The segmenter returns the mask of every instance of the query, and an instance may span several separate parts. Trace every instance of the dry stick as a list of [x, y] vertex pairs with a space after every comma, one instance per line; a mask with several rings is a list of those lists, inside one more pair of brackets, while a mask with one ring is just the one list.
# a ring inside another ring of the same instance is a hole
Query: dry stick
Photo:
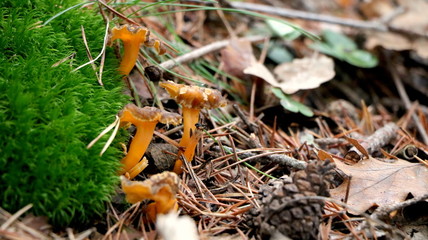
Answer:
[[[33, 228], [28, 226], [17, 219], [24, 213], [24, 210], [27, 211], [30, 204], [12, 215], [0, 207], [0, 219], [4, 219], [4, 220], [8, 219], [7, 221], [3, 223], [2, 228], [0, 228], [0, 239], [2, 237], [1, 236], [5, 236], [8, 234], [15, 234], [9, 231], [8, 232], [8, 227], [12, 224], [14, 229], [15, 228], [19, 229], [31, 235], [36, 239], [48, 239], [48, 237], [46, 236], [41, 232]], [[20, 239], [19, 236], [17, 236], [17, 239]], [[4, 225], [4, 230], [3, 228]]]
[[[387, 124], [381, 128], [375, 131], [375, 132], [362, 142], [361, 141], [361, 146], [365, 148], [370, 156], [373, 152], [374, 152], [387, 144], [397, 135], [396, 133], [399, 128], [396, 124], [391, 122]], [[363, 158], [364, 155], [354, 146], [348, 152], [345, 156], [346, 159], [354, 160], [358, 161]]]
[[[219, 50], [229, 45], [230, 41], [231, 40], [224, 40], [216, 42], [215, 42], [194, 50], [188, 53], [182, 55], [174, 59], [168, 60], [160, 64], [159, 67], [168, 70], [173, 68], [178, 65], [198, 58], [209, 53]], [[249, 37], [243, 38], [243, 39], [251, 42], [255, 42], [263, 40], [266, 36], [251, 36]]]
[[[262, 157], [264, 158], [257, 158], [256, 162], [269, 163], [276, 163], [282, 165], [284, 165], [298, 169], [305, 169], [307, 164], [306, 162], [302, 161], [286, 155], [278, 154], [272, 154], [268, 155]], [[245, 159], [247, 158], [256, 156], [256, 154], [249, 152], [242, 152], [244, 153], [239, 152], [244, 150], [239, 149], [235, 149], [238, 151], [237, 154], [239, 154], [241, 159]], [[233, 150], [232, 148], [225, 146], [222, 147], [225, 148], [225, 149], [232, 152]], [[212, 150], [219, 151], [221, 151], [220, 150], [218, 146], [214, 146]]]
[[358, 225], [357, 230], [361, 230], [367, 228], [368, 225], [370, 225], [369, 220], [371, 220], [375, 222], [383, 222], [384, 219], [387, 219], [388, 215], [392, 212], [403, 208], [414, 204], [418, 202], [423, 201], [428, 198], [428, 194], [425, 194], [418, 197], [413, 198], [400, 203], [399, 203], [389, 206], [380, 207], [377, 209], [375, 211], [371, 216], [364, 221]]
[[[404, 103], [407, 110], [408, 110], [413, 107], [412, 106], [412, 105], [403, 85], [403, 84], [396, 71], [394, 68], [390, 67], [391, 72], [393, 80], [399, 93], [400, 97]], [[414, 121], [424, 142], [424, 143], [428, 145], [428, 137], [427, 133], [424, 128], [424, 127], [420, 121], [415, 113], [412, 113], [412, 118]]]
[[[291, 18], [296, 18], [300, 19], [320, 22], [324, 22], [332, 24], [341, 25], [355, 28], [371, 30], [379, 31], [383, 32], [392, 31], [392, 32], [408, 34], [423, 37], [428, 37], [428, 35], [423, 33], [416, 32], [410, 31], [396, 27], [385, 24], [386, 21], [391, 21], [391, 19], [383, 19], [376, 21], [365, 21], [343, 18], [320, 14], [313, 13], [302, 11], [283, 8], [273, 7], [265, 5], [243, 2], [230, 2], [230, 5], [235, 8], [253, 11], [258, 11], [284, 17]], [[395, 17], [396, 15], [401, 13], [399, 10], [390, 17]]]
[[5, 230], [15, 221], [23, 214], [29, 210], [29, 209], [33, 207], [33, 205], [31, 204], [29, 204], [22, 208], [14, 214], [5, 222], [0, 226], [0, 230]]
[[269, 6], [260, 4], [247, 3], [243, 2], [230, 2], [230, 5], [235, 8], [248, 10], [253, 11], [259, 11], [280, 16], [284, 17], [301, 19], [315, 21], [323, 22], [341, 25], [357, 28], [367, 29], [381, 31], [388, 31], [388, 26], [376, 21], [363, 21], [351, 19], [342, 18], [326, 15], [313, 13], [302, 11], [290, 9], [274, 7]]
[[325, 138], [315, 139], [314, 141], [316, 144], [325, 146], [328, 145], [337, 145], [346, 143], [346, 140], [341, 138], [330, 138], [329, 137]]
[[126, 21], [135, 25], [136, 25], [140, 26], [141, 25], [136, 22], [130, 19], [124, 15], [114, 9], [108, 5], [102, 0], [98, 0], [98, 2], [104, 6], [110, 11], [116, 15], [120, 18]]
[[383, 207], [380, 207], [374, 211], [374, 213], [370, 216], [373, 218], [377, 219], [381, 219], [381, 220], [388, 216], [391, 212], [401, 209], [425, 200], [426, 199], [428, 199], [428, 193], [425, 194], [408, 200], [406, 200], [406, 201], [391, 205], [387, 205]]
[[67, 228], [66, 231], [69, 239], [72, 240], [76, 240], [74, 234], [73, 235], [73, 230], [71, 228]]

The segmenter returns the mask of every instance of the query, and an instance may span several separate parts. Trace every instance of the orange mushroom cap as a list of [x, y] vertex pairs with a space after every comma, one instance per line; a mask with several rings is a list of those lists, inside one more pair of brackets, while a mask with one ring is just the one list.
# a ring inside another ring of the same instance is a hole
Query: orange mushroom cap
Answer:
[[118, 39], [122, 39], [124, 46], [124, 54], [119, 69], [120, 72], [125, 75], [128, 75], [132, 69], [134, 67], [138, 57], [140, 46], [141, 44], [145, 44], [147, 46], [155, 48], [158, 54], [163, 54], [167, 51], [160, 40], [154, 39], [150, 39], [150, 32], [145, 28], [139, 26], [131, 25], [123, 25], [120, 27], [114, 27], [112, 30], [112, 34], [111, 41]]
[[117, 39], [121, 39], [124, 42], [134, 42], [143, 43], [148, 39], [150, 34], [148, 30], [145, 28], [140, 27], [135, 25], [126, 25], [128, 24], [118, 27], [114, 27], [112, 30], [112, 34], [111, 41], [113, 41]]
[[[199, 120], [199, 113], [202, 108], [211, 109], [226, 106], [227, 102], [222, 96], [220, 92], [212, 89], [195, 86], [190, 86], [182, 84], [178, 84], [171, 81], [160, 83], [160, 86], [167, 90], [171, 97], [175, 99], [177, 103], [181, 104], [183, 108], [183, 136], [179, 144], [182, 148], [186, 148], [184, 152], [181, 150], [178, 155], [185, 153], [183, 156], [190, 162], [193, 158], [195, 149], [199, 138], [191, 138], [192, 134], [195, 130], [195, 125]], [[179, 157], [175, 164], [173, 172], [182, 173], [181, 169], [182, 163]]]
[[[171, 124], [176, 125], [180, 124], [182, 119], [179, 114], [167, 112], [154, 107], [147, 107], [141, 108], [131, 103], [126, 105], [122, 111], [118, 114], [122, 126], [131, 123], [138, 129], [132, 141], [127, 154], [122, 160], [123, 167], [119, 174], [123, 174], [128, 172], [132, 169], [139, 163], [151, 141], [157, 123], [160, 122], [164, 124]], [[131, 178], [135, 177], [140, 172], [132, 171]], [[146, 164], [141, 164], [139, 171], [144, 169]]]
[[141, 108], [132, 103], [128, 103], [130, 104], [125, 105], [124, 109], [118, 113], [122, 125], [129, 122], [135, 125], [146, 122], [154, 122], [152, 121], [160, 122], [164, 124], [168, 124], [177, 125], [181, 124], [183, 118], [178, 114], [169, 112], [153, 107], [148, 107], [148, 106]]
[[220, 92], [212, 89], [195, 86], [191, 86], [182, 84], [178, 84], [171, 81], [158, 84], [167, 90], [171, 97], [175, 99], [178, 103], [187, 108], [200, 109], [204, 108], [209, 109], [215, 108], [222, 107], [226, 106], [227, 102], [222, 96]]
[[149, 205], [147, 210], [150, 219], [154, 221], [156, 214], [165, 214], [171, 211], [176, 211], [178, 208], [176, 196], [178, 192], [178, 188], [180, 181], [179, 177], [175, 173], [166, 171], [162, 173], [154, 175], [144, 181], [131, 181], [127, 179], [123, 176], [121, 176], [121, 181], [122, 189], [126, 195], [126, 200], [130, 203], [136, 203], [145, 200], [149, 199], [154, 201], [154, 203]]

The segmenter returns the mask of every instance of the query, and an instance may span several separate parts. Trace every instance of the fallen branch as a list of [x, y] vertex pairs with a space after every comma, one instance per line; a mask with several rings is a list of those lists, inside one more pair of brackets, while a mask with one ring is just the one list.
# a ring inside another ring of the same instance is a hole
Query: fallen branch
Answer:
[[312, 21], [323, 22], [339, 25], [362, 29], [378, 31], [383, 32], [391, 31], [392, 32], [403, 34], [420, 36], [421, 37], [428, 37], [427, 34], [410, 31], [392, 26], [387, 24], [391, 19], [383, 19], [375, 21], [366, 21], [344, 18], [336, 17], [328, 15], [314, 13], [290, 9], [267, 6], [267, 5], [258, 4], [243, 2], [229, 2], [230, 6], [234, 8], [247, 10], [252, 11], [257, 11], [284, 17], [291, 18], [295, 18]]
[[[359, 144], [365, 149], [370, 156], [371, 154], [387, 144], [395, 137], [396, 137], [396, 133], [399, 128], [395, 123], [389, 123], [384, 126], [376, 131], [366, 139]], [[358, 161], [363, 158], [364, 154], [362, 153], [354, 145], [348, 152], [345, 156], [345, 158], [351, 160]]]
[[[174, 67], [183, 63], [191, 61], [212, 52], [217, 51], [229, 45], [229, 44], [231, 40], [224, 40], [216, 42], [215, 42], [194, 50], [188, 53], [182, 55], [174, 59], [169, 60], [164, 62], [159, 65], [160, 68], [168, 70], [174, 68]], [[252, 36], [248, 37], [242, 39], [248, 41], [253, 42], [257, 42], [262, 40], [267, 37], [265, 36]]]
[[[275, 153], [258, 158], [253, 159], [251, 162], [256, 162], [264, 164], [268, 164], [273, 163], [294, 168], [301, 170], [306, 168], [307, 164], [305, 161], [302, 161], [286, 155], [282, 154], [273, 154]], [[245, 159], [247, 158], [256, 156], [256, 154], [251, 152], [241, 152], [239, 151], [244, 151], [236, 148], [237, 153], [241, 159]], [[234, 152], [232, 148], [225, 146], [222, 147], [227, 151]], [[213, 146], [213, 150], [217, 152], [221, 150], [219, 146]]]

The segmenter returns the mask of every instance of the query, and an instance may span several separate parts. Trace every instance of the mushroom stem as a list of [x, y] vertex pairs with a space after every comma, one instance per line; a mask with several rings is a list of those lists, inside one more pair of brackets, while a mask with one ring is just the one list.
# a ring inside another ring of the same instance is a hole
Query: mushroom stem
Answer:
[[129, 175], [129, 179], [133, 179], [134, 178], [145, 169], [148, 165], [148, 161], [146, 157], [142, 157], [144, 158], [140, 161], [133, 167], [128, 171]]
[[152, 136], [154, 132], [157, 122], [145, 122], [136, 125], [137, 131], [133, 139], [129, 148], [129, 151], [126, 156], [122, 159], [121, 163], [123, 164], [120, 174], [124, 174], [133, 168], [141, 159], [148, 147], [152, 139]]
[[128, 42], [123, 42], [124, 46], [124, 55], [119, 67], [119, 72], [124, 75], [128, 75], [134, 67], [139, 55], [140, 42], [134, 41], [126, 41]]
[[176, 196], [180, 180], [176, 174], [171, 172], [164, 172], [159, 174], [154, 175], [142, 182], [138, 181], [131, 181], [122, 176], [121, 177], [121, 183], [122, 189], [126, 195], [126, 200], [130, 203], [134, 203], [148, 199], [155, 201], [148, 205], [146, 211], [148, 218], [152, 221], [156, 220], [156, 214], [165, 214], [171, 211], [177, 212], [178, 206]]
[[[187, 145], [183, 153], [183, 150], [179, 151], [179, 156], [181, 155], [189, 162], [192, 160], [195, 154], [195, 150], [200, 138], [201, 138], [202, 134], [201, 130], [195, 129], [196, 130], [192, 131], [192, 135], [189, 140]], [[178, 174], [182, 173], [182, 168], [181, 168], [183, 163], [181, 159], [183, 158], [179, 158], [175, 163], [173, 171]]]
[[159, 86], [165, 88], [170, 95], [182, 106], [183, 120], [183, 135], [179, 144], [180, 148], [177, 161], [176, 161], [173, 172], [180, 173], [182, 172], [181, 167], [183, 163], [180, 156], [184, 156], [188, 161], [192, 161], [195, 149], [198, 142], [198, 136], [194, 136], [196, 128], [196, 124], [199, 120], [199, 113], [202, 108], [209, 109], [225, 106], [227, 104], [226, 100], [222, 97], [220, 92], [212, 89], [195, 86], [189, 86], [168, 81], [159, 84]]
[[[199, 117], [200, 109], [196, 109], [185, 107], [183, 107], [183, 135], [181, 140], [180, 141], [179, 146], [182, 147], [187, 147], [190, 141], [191, 137], [191, 133], [194, 133], [196, 126], [195, 126], [198, 122], [199, 121]], [[192, 159], [188, 159], [189, 162]]]
[[[178, 156], [183, 155], [188, 162], [192, 161], [194, 155], [198, 140], [196, 142], [192, 139], [192, 135], [195, 133], [196, 127], [195, 125], [199, 122], [199, 117], [200, 109], [196, 109], [185, 107], [183, 105], [183, 135], [180, 141], [179, 146], [185, 150], [180, 149], [178, 155]], [[182, 171], [181, 167], [183, 163], [182, 163], [181, 159], [177, 159], [174, 166], [173, 172], [180, 174]]]

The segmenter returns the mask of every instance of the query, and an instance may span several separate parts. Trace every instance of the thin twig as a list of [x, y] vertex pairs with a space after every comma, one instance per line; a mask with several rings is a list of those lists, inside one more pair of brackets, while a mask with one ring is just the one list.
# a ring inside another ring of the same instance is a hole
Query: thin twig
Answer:
[[376, 21], [363, 21], [352, 19], [341, 18], [322, 14], [313, 13], [297, 10], [276, 7], [272, 7], [267, 5], [258, 4], [243, 2], [230, 2], [230, 5], [235, 8], [248, 10], [253, 11], [258, 11], [262, 12], [290, 18], [295, 18], [313, 21], [324, 22], [334, 24], [342, 25], [356, 28], [367, 29], [381, 31], [387, 31], [388, 27], [381, 23]]
[[[361, 146], [366, 150], [369, 155], [378, 150], [383, 146], [384, 146], [397, 136], [396, 132], [397, 132], [399, 128], [396, 124], [391, 122], [387, 124], [381, 128], [377, 130], [365, 140], [361, 142]], [[345, 158], [351, 160], [358, 161], [363, 158], [363, 154], [354, 145], [348, 152], [345, 156]]]
[[114, 9], [108, 5], [102, 0], [98, 0], [98, 2], [104, 6], [110, 11], [116, 15], [120, 18], [126, 21], [135, 25], [136, 25], [140, 26], [141, 25], [136, 22], [130, 19], [124, 15]]
[[[188, 53], [182, 55], [174, 59], [168, 60], [160, 64], [159, 67], [167, 70], [171, 69], [180, 64], [191, 61], [212, 52], [217, 51], [227, 46], [230, 42], [230, 40], [224, 40], [216, 42], [215, 42], [194, 50]], [[265, 36], [261, 36], [257, 35], [259, 36], [252, 36], [244, 38], [242, 39], [252, 42], [257, 42], [262, 40], [266, 37]]]
[[[306, 168], [307, 163], [305, 162], [286, 155], [273, 153], [269, 155], [260, 156], [259, 158], [254, 159], [254, 161], [260, 162], [264, 164], [270, 163], [274, 163], [291, 167], [301, 170]], [[255, 154], [250, 152], [240, 152], [243, 150], [239, 149], [235, 149], [239, 152], [236, 153], [239, 154], [241, 159], [246, 159], [250, 157], [254, 157], [258, 155]], [[233, 149], [229, 147], [225, 146], [222, 147], [228, 151], [233, 152]], [[220, 151], [220, 147], [216, 146], [213, 146], [213, 150], [216, 151]]]
[[29, 204], [24, 207], [11, 216], [7, 221], [0, 226], [0, 230], [4, 230], [6, 229], [15, 221], [23, 214], [29, 210], [33, 205], [31, 204]]
[[407, 207], [421, 201], [423, 201], [426, 199], [428, 199], [428, 193], [408, 200], [396, 204], [390, 205], [386, 205], [382, 207], [377, 208], [373, 214], [370, 216], [373, 218], [379, 219], [383, 219], [388, 216], [391, 212]]
[[[411, 31], [389, 25], [383, 21], [381, 21], [385, 19], [381, 19], [376, 21], [366, 21], [344, 18], [336, 17], [328, 15], [313, 13], [302, 11], [290, 9], [267, 6], [268, 5], [257, 4], [245, 2], [234, 2], [229, 3], [234, 8], [267, 13], [289, 18], [294, 18], [312, 21], [323, 22], [339, 25], [362, 29], [379, 31], [381, 32], [385, 32], [389, 31], [402, 34], [413, 35], [427, 38], [428, 36], [427, 34]], [[396, 14], [399, 14], [403, 11], [396, 11], [399, 12], [395, 14], [391, 17], [395, 17]], [[388, 21], [391, 19], [386, 19], [384, 20]]]
[[[389, 67], [390, 70], [392, 75], [393, 80], [401, 99], [402, 99], [407, 110], [411, 109], [412, 107], [409, 97], [399, 76], [394, 67]], [[428, 145], [428, 137], [427, 133], [424, 128], [424, 127], [420, 121], [415, 113], [412, 114], [412, 119], [413, 119], [425, 144]]]

